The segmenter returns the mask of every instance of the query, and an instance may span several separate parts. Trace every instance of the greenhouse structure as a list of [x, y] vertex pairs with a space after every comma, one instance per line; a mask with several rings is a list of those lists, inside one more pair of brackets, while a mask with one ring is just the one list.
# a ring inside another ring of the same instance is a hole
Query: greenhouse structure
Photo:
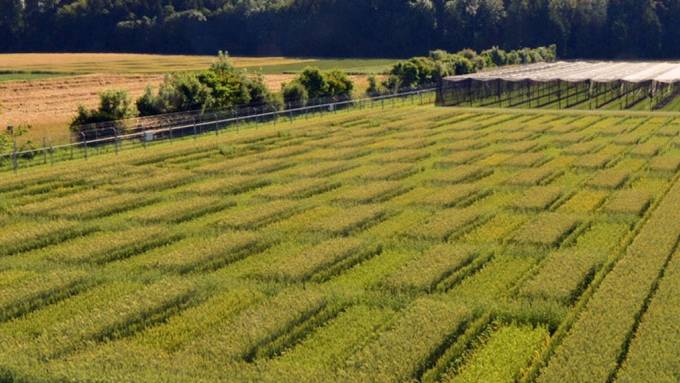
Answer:
[[550, 63], [540, 63], [518, 66], [511, 66], [470, 74], [447, 77], [442, 80], [438, 89], [437, 104], [445, 106], [545, 108], [564, 109], [568, 108], [581, 109], [680, 110], [680, 62], [589, 62], [581, 61], [571, 62], [561, 61]]

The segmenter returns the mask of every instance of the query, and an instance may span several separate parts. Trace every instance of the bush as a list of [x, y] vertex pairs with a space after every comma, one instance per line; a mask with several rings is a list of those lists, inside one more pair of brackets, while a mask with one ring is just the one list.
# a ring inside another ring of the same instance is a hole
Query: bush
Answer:
[[83, 105], [79, 106], [79, 112], [72, 122], [71, 126], [117, 120], [129, 118], [136, 116], [137, 112], [132, 103], [127, 92], [123, 90], [106, 90], [100, 94], [100, 103], [98, 109], [86, 109]]
[[327, 72], [322, 72], [317, 68], [309, 67], [304, 69], [300, 76], [288, 84], [284, 86], [282, 90], [284, 101], [289, 107], [299, 107], [309, 103], [320, 103], [346, 101], [352, 99], [352, 92], [354, 88], [354, 84], [344, 71], [334, 70]]
[[265, 83], [262, 75], [258, 73], [254, 78], [247, 78], [246, 86], [247, 86], [250, 98], [250, 102], [251, 106], [261, 107], [263, 111], [270, 112], [276, 111], [282, 109], [283, 103], [280, 96], [275, 95], [270, 92]]
[[246, 105], [250, 103], [251, 99], [247, 81], [239, 74], [231, 72], [227, 72], [221, 73], [210, 70], [197, 75], [197, 81], [204, 86], [210, 97], [204, 100], [204, 109], [227, 109], [239, 105]]
[[136, 106], [139, 113], [142, 116], [154, 115], [162, 113], [162, 107], [159, 102], [159, 98], [153, 95], [153, 90], [151, 86], [147, 86], [144, 93], [136, 102]]
[[385, 87], [383, 85], [374, 75], [370, 75], [368, 78], [368, 87], [366, 93], [369, 97], [373, 97], [382, 95], [382, 94], [386, 93]]
[[508, 60], [507, 59], [507, 53], [503, 50], [497, 47], [493, 47], [490, 49], [482, 52], [482, 55], [489, 58], [491, 64], [498, 66], [502, 66], [507, 65]]
[[354, 85], [345, 72], [338, 70], [332, 70], [324, 75], [326, 81], [327, 91], [327, 97], [331, 97], [335, 101], [346, 101], [351, 99], [353, 88], [354, 90]]
[[397, 63], [390, 72], [390, 75], [399, 78], [399, 84], [401, 88], [415, 88], [423, 84], [433, 82], [433, 76], [436, 72], [436, 68], [435, 61], [430, 57], [416, 57], [406, 61]]
[[257, 75], [253, 78], [247, 76], [246, 72], [237, 70], [232, 64], [226, 53], [220, 52], [217, 60], [208, 70], [198, 73], [178, 73], [167, 76], [155, 96], [149, 87], [142, 97], [136, 101], [141, 115], [145, 116], [158, 114], [199, 110], [203, 111], [214, 110], [235, 109], [239, 107], [256, 107], [263, 111], [279, 110], [281, 102], [268, 91], [261, 75]]
[[308, 67], [305, 68], [296, 81], [303, 85], [307, 91], [310, 98], [315, 99], [326, 96], [328, 90], [326, 80], [322, 72], [318, 68]]
[[[113, 136], [117, 132], [124, 131], [127, 126], [119, 120], [135, 117], [138, 113], [127, 92], [123, 90], [106, 90], [100, 94], [100, 103], [98, 109], [88, 109], [83, 106], [79, 106], [77, 114], [70, 124], [71, 131], [81, 136], [84, 132], [88, 137], [90, 135], [100, 137]], [[105, 128], [100, 128], [94, 129], [88, 124], [100, 124], [98, 123], [113, 122]]]
[[[27, 133], [32, 129], [31, 125], [25, 124], [20, 124], [12, 129], [8, 129], [4, 132], [0, 132], [0, 153], [4, 153], [13, 151], [14, 141]], [[19, 158], [28, 159], [32, 159], [35, 155], [35, 153], [30, 151], [35, 149], [32, 141], [29, 140], [17, 145], [17, 151], [20, 152], [27, 151], [27, 153], [22, 154]], [[0, 157], [0, 164], [6, 157]]]
[[[527, 48], [507, 52], [497, 46], [479, 53], [471, 49], [464, 49], [456, 53], [449, 53], [443, 50], [432, 50], [427, 57], [415, 57], [405, 61], [399, 62], [393, 66], [389, 73], [389, 77], [381, 84], [383, 91], [396, 92], [403, 88], [412, 89], [436, 82], [447, 76], [468, 74], [483, 70], [488, 67], [510, 65], [523, 63], [548, 62], [555, 60], [557, 48], [554, 44], [548, 47], [541, 47], [534, 49]], [[382, 93], [376, 91], [379, 87], [369, 82], [369, 95], [377, 95]]]
[[304, 85], [297, 81], [294, 81], [289, 83], [282, 86], [283, 99], [285, 104], [288, 109], [303, 107], [307, 104], [309, 97], [307, 90]]
[[466, 48], [462, 50], [457, 53], [471, 61], [472, 61], [477, 57], [477, 53], [472, 49], [468, 48]]
[[215, 102], [212, 96], [213, 91], [200, 79], [198, 75], [187, 73], [178, 73], [166, 78], [159, 91], [160, 103], [163, 107], [164, 113], [205, 109], [211, 107]]
[[515, 65], [520, 63], [520, 58], [517, 52], [516, 51], [512, 51], [507, 54], [507, 64], [510, 65]]
[[476, 70], [476, 65], [474, 62], [467, 59], [463, 57], [461, 57], [454, 61], [455, 66], [454, 67], [455, 71], [454, 71], [456, 75], [474, 73]]

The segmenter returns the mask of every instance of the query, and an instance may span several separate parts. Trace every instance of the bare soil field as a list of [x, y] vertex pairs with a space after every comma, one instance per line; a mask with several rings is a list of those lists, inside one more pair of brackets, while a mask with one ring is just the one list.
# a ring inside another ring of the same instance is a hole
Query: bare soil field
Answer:
[[[69, 140], [68, 124], [74, 116], [79, 105], [94, 107], [98, 104], [98, 94], [107, 89], [125, 89], [133, 99], [142, 95], [147, 84], [156, 87], [163, 81], [163, 74], [87, 74], [77, 76], [32, 80], [10, 81], [0, 82], [0, 106], [2, 110], [0, 117], [0, 126], [4, 127], [8, 124], [29, 124], [32, 128], [26, 138], [40, 144], [43, 138], [52, 143], [63, 143]], [[272, 74], [264, 76], [267, 87], [274, 92], [280, 91], [281, 84], [294, 78], [295, 74]], [[356, 95], [363, 94], [367, 86], [367, 76], [351, 76], [357, 87]]]
[[[215, 56], [198, 56], [98, 53], [24, 53], [19, 54], [0, 54], [0, 128], [10, 124], [28, 124], [32, 126], [30, 133], [24, 138], [40, 144], [44, 138], [53, 143], [63, 143], [69, 140], [68, 124], [75, 114], [78, 106], [94, 107], [98, 102], [98, 94], [107, 89], [124, 89], [134, 98], [140, 97], [147, 85], [158, 86], [166, 73], [207, 69], [215, 60]], [[254, 73], [263, 73], [267, 87], [274, 92], [280, 91], [282, 83], [289, 81], [305, 67], [311, 65], [326, 69], [338, 68], [353, 74], [352, 78], [356, 85], [355, 95], [363, 94], [367, 86], [367, 73], [381, 73], [393, 60], [371, 59], [322, 59], [271, 57], [231, 57], [234, 65]]]
[[133, 98], [141, 95], [147, 85], [158, 85], [163, 79], [163, 75], [144, 75], [95, 74], [71, 77], [26, 81], [9, 81], [0, 83], [0, 103], [2, 110], [0, 117], [0, 124], [30, 124], [32, 128], [28, 139], [40, 139], [44, 136], [54, 142], [68, 141], [68, 123], [73, 117], [79, 105], [94, 107], [98, 102], [98, 94], [104, 90], [114, 88], [127, 90]]
[[[73, 73], [164, 73], [176, 71], [199, 70], [206, 68], [215, 61], [215, 56], [154, 55], [144, 54], [88, 53], [29, 53], [25, 54], [0, 54], [0, 70], [31, 71]], [[241, 68], [252, 68], [279, 65], [299, 64], [314, 61], [310, 59], [289, 58], [281, 57], [232, 57], [234, 65]]]

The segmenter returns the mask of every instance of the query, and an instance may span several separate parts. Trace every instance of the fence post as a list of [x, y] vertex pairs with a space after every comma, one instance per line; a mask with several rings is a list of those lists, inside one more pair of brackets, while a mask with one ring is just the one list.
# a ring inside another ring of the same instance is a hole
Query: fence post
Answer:
[[42, 140], [43, 142], [43, 151], [42, 149], [43, 155], [43, 164], [47, 164], [47, 160], [46, 143], [46, 139], [44, 136]]
[[86, 134], [83, 132], [80, 133], [83, 138], [84, 146], [84, 154], [86, 160], [88, 157], [88, 153], [87, 138]]
[[195, 119], [194, 121], [193, 127], [193, 131], [194, 139], [198, 138], [197, 137], [197, 127]]
[[16, 137], [13, 136], [13, 152], [12, 156], [13, 168], [14, 172], [16, 173], [18, 169], [18, 160]]
[[50, 141], [50, 146], [49, 150], [50, 154], [50, 162], [52, 166], [54, 163], [54, 149], [51, 140]]
[[118, 155], [119, 149], [119, 145], [118, 130], [115, 126], [114, 129], [114, 146], [116, 155]]

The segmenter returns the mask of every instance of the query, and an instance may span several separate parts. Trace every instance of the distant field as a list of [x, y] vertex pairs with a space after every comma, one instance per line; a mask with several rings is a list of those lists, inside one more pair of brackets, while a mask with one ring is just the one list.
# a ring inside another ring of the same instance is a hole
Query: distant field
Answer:
[[406, 102], [304, 118], [268, 123], [121, 151], [10, 172], [0, 173], [0, 382], [15, 382], [459, 382], [592, 383], [673, 382], [680, 373], [680, 334], [677, 330], [680, 282], [680, 117], [639, 113], [443, 108]]
[[[69, 134], [66, 128], [80, 104], [93, 108], [98, 101], [98, 93], [106, 89], [115, 88], [126, 89], [133, 98], [141, 95], [147, 85], [158, 86], [165, 73], [180, 71], [192, 71], [205, 69], [216, 60], [214, 56], [193, 56], [126, 54], [0, 54], [0, 125], [27, 123], [34, 127], [26, 138], [41, 142], [44, 137], [52, 143], [63, 143], [69, 141]], [[316, 66], [324, 70], [338, 68], [353, 74], [357, 95], [363, 94], [367, 86], [366, 73], [380, 73], [388, 69], [395, 61], [391, 59], [321, 59], [270, 57], [232, 57], [235, 66], [253, 72], [258, 71], [264, 74], [266, 84], [271, 91], [278, 92], [283, 82], [288, 81], [307, 66]]]
[[[205, 69], [215, 61], [215, 56], [150, 55], [142, 54], [107, 54], [103, 53], [89, 54], [85, 53], [41, 54], [0, 54], [0, 71], [51, 72], [70, 74], [98, 73], [117, 74], [154, 74], [181, 71], [188, 71]], [[354, 73], [377, 73], [388, 69], [390, 65], [396, 61], [391, 59], [319, 59], [275, 57], [232, 57], [235, 67], [253, 70], [261, 70], [265, 74], [275, 74], [300, 71], [307, 66], [316, 66], [322, 69], [331, 69], [335, 68]]]
[[36, 72], [14, 71], [0, 71], [0, 82], [9, 81], [17, 81], [36, 80], [52, 78], [57, 77], [63, 77], [69, 76], [73, 75], [68, 73], [52, 72]]
[[[286, 73], [294, 73], [302, 71], [306, 66], [314, 66], [324, 70], [341, 69], [351, 74], [375, 74], [382, 73], [390, 69], [396, 60], [392, 59], [322, 59], [293, 63], [268, 65], [261, 67], [263, 74]], [[257, 66], [249, 66], [248, 69], [257, 69]]]

